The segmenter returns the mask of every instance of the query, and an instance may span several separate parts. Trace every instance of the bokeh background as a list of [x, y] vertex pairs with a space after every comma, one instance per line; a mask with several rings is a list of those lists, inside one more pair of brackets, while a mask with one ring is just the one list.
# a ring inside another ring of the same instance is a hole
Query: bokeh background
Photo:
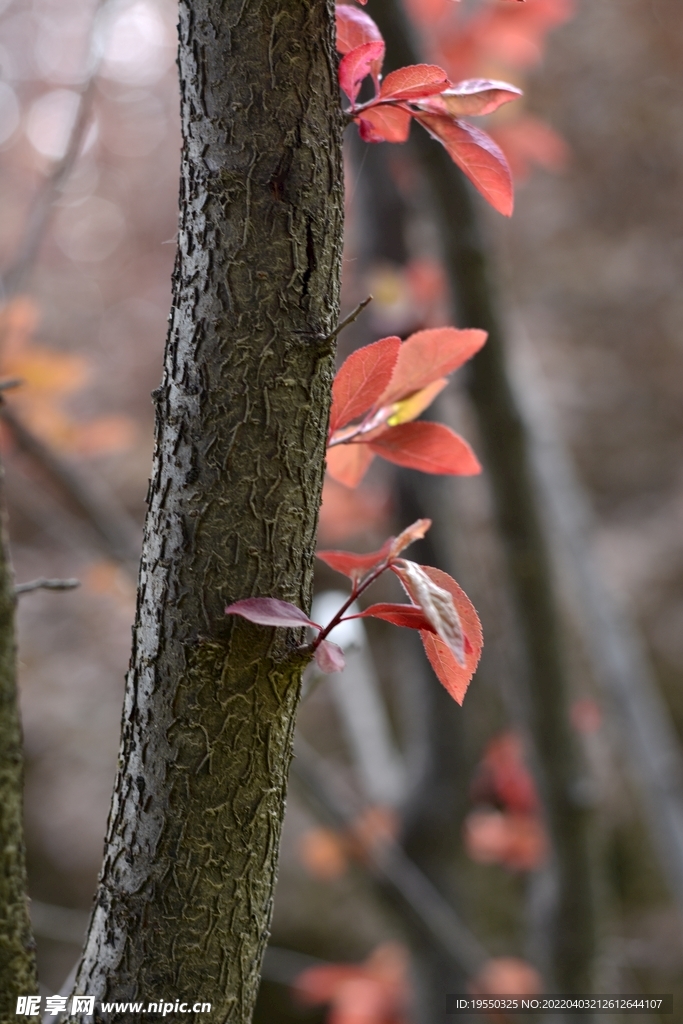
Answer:
[[[73, 965], [95, 886], [118, 747], [119, 720], [135, 600], [135, 575], [152, 445], [152, 389], [159, 383], [175, 247], [179, 138], [173, 0], [0, 0], [0, 257], [4, 286], [0, 325], [1, 376], [24, 381], [5, 395], [8, 414], [0, 420], [13, 558], [18, 582], [42, 576], [80, 579], [78, 590], [24, 594], [18, 612], [21, 702], [26, 750], [26, 821], [29, 867], [42, 985], [56, 993]], [[517, 205], [511, 222], [480, 209], [510, 344], [542, 393], [594, 513], [595, 566], [640, 635], [678, 738], [683, 741], [683, 105], [683, 35], [679, 0], [528, 0], [526, 7], [497, 0], [411, 0], [409, 9], [425, 46], [460, 77], [487, 76], [522, 85], [526, 98], [495, 115], [487, 127], [508, 153], [516, 177]], [[397, 835], [491, 955], [541, 967], [544, 831], [537, 812], [509, 821], [521, 788], [532, 786], [510, 696], [517, 663], [514, 631], [485, 475], [433, 493], [450, 508], [449, 546], [483, 620], [489, 650], [462, 709], [443, 705], [438, 685], [411, 644], [388, 626], [358, 632], [347, 678], [314, 685], [302, 708], [300, 731], [364, 808], [356, 822], [366, 836]], [[369, 879], [350, 833], [332, 829], [293, 779], [272, 937], [259, 1014], [267, 1021], [327, 1020], [325, 1007], [304, 1007], [288, 986], [312, 960], [367, 963], [359, 977], [401, 1004], [406, 1021], [443, 1019], [428, 993], [445, 977], [405, 919]], [[656, 856], [641, 797], [625, 765], [616, 729], [579, 647], [571, 643], [574, 716], [593, 792], [595, 877], [600, 911], [598, 981], [601, 991], [683, 992], [681, 916]], [[425, 185], [403, 146], [366, 147], [350, 137], [347, 154], [347, 244], [343, 298], [347, 311], [372, 291], [376, 299], [341, 339], [342, 353], [381, 336], [449, 322], [447, 294]], [[431, 484], [378, 466], [356, 492], [328, 481], [320, 523], [324, 545], [370, 549], [407, 522], [416, 490]], [[446, 412], [477, 447], [476, 425], [458, 383], [447, 392]], [[349, 709], [348, 689], [366, 709], [367, 736]], [[341, 578], [321, 571], [318, 591], [340, 590]], [[385, 1006], [367, 1024], [400, 1020]]]

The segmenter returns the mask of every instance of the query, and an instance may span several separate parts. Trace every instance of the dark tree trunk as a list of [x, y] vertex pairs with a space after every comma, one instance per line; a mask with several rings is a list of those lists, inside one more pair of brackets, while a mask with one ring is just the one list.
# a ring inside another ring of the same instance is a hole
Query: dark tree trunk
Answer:
[[35, 946], [29, 922], [22, 815], [23, 769], [23, 755], [16, 682], [16, 653], [14, 624], [15, 606], [14, 580], [8, 552], [4, 513], [4, 499], [0, 492], [0, 1024], [16, 1020], [17, 996], [33, 994], [38, 992], [35, 957]]
[[[526, 687], [520, 696], [534, 750], [537, 770], [554, 849], [557, 890], [550, 955], [552, 982], [563, 992], [591, 991], [595, 948], [595, 923], [588, 835], [588, 818], [578, 754], [568, 717], [569, 683], [563, 651], [563, 629], [531, 461], [530, 444], [508, 373], [505, 339], [490, 280], [490, 269], [469, 187], [444, 150], [424, 133], [414, 128], [411, 143], [431, 191], [451, 292], [462, 326], [487, 329], [488, 342], [471, 362], [466, 380], [479, 423], [498, 524], [505, 551], [525, 660]], [[375, 0], [372, 13], [387, 43], [386, 69], [419, 62], [420, 57], [400, 0]]]
[[[141, 568], [132, 658], [125, 698], [122, 747], [96, 904], [75, 990], [102, 999], [211, 1001], [211, 1021], [248, 1022], [251, 1017], [269, 925], [301, 667], [293, 631], [265, 629], [222, 614], [226, 603], [249, 596], [275, 596], [308, 608], [333, 368], [332, 332], [338, 315], [342, 228], [341, 121], [336, 80], [332, 0], [180, 0], [179, 56], [183, 137], [179, 247], [163, 380], [157, 392], [156, 444]], [[128, 1011], [110, 1019], [138, 1019]]]

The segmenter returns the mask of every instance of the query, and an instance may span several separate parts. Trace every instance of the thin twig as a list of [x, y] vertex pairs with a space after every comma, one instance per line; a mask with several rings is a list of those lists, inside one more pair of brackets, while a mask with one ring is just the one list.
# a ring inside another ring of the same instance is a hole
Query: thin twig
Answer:
[[74, 578], [64, 579], [52, 579], [41, 577], [23, 584], [19, 584], [15, 586], [15, 593], [17, 596], [40, 589], [59, 591], [70, 590], [74, 589], [80, 586], [80, 581]]
[[140, 549], [139, 528], [110, 491], [105, 492], [103, 483], [98, 481], [97, 486], [75, 466], [69, 464], [33, 433], [5, 403], [0, 408], [0, 418], [10, 429], [15, 443], [56, 486], [61, 494], [93, 527], [109, 556], [128, 567], [133, 573], [137, 572]]
[[[36, 195], [27, 216], [26, 224], [13, 262], [4, 275], [3, 288], [3, 297], [5, 301], [23, 290], [35, 264], [44, 237], [50, 221], [53, 207], [60, 190], [69, 176], [80, 153], [85, 136], [90, 123], [96, 82], [102, 58], [101, 47], [97, 56], [92, 62], [92, 71], [80, 90], [80, 103], [78, 113], [70, 134], [64, 154], [54, 165], [50, 174], [45, 178]], [[94, 42], [97, 25], [103, 10], [112, 0], [98, 0], [90, 30], [86, 60], [89, 64], [95, 51]]]
[[342, 321], [338, 325], [335, 329], [326, 339], [330, 341], [336, 339], [343, 330], [357, 319], [360, 314], [369, 304], [373, 300], [373, 296], [371, 295], [364, 300]]

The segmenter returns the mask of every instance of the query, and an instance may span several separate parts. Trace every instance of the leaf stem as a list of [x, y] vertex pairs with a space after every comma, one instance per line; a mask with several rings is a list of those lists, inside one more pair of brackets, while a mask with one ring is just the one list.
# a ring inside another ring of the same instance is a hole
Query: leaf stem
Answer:
[[313, 653], [320, 644], [329, 634], [343, 619], [344, 614], [358, 597], [385, 571], [390, 567], [391, 558], [386, 558], [360, 582], [354, 581], [351, 593], [349, 597], [326, 626], [321, 630], [317, 637], [310, 645], [310, 649]]

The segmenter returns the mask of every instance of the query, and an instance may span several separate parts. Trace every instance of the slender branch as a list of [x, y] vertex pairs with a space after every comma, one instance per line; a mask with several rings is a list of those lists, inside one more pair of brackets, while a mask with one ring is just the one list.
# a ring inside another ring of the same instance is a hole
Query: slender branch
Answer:
[[[435, 887], [395, 841], [388, 839], [363, 849], [367, 863], [360, 861], [360, 866], [391, 893], [404, 913], [408, 911], [434, 945], [470, 977], [476, 976], [489, 958], [489, 954]], [[329, 822], [337, 827], [349, 828], [363, 809], [361, 802], [344, 787], [337, 772], [299, 736], [296, 743], [296, 755], [292, 764], [292, 772], [307, 798]]]
[[103, 482], [98, 481], [96, 485], [76, 467], [67, 463], [44, 442], [35, 436], [5, 402], [0, 407], [0, 418], [9, 428], [17, 446], [57, 487], [63, 499], [67, 500], [92, 525], [109, 556], [125, 565], [133, 572], [137, 572], [140, 544], [138, 527], [109, 491], [105, 493]]
[[325, 341], [331, 341], [337, 338], [340, 333], [348, 326], [356, 320], [360, 314], [369, 304], [373, 300], [373, 296], [369, 295], [366, 299], [359, 303], [355, 309], [343, 320], [342, 320], [331, 334], [326, 337]]
[[330, 633], [335, 628], [343, 621], [343, 615], [360, 595], [385, 571], [389, 568], [390, 563], [390, 559], [387, 558], [377, 567], [361, 582], [354, 581], [351, 594], [327, 625], [323, 627], [318, 635], [311, 644], [309, 649], [314, 652], [319, 645]]
[[614, 740], [641, 797], [642, 809], [666, 880], [683, 917], [683, 755], [670, 712], [662, 697], [637, 624], [617, 602], [602, 578], [593, 544], [594, 527], [592, 511], [563, 441], [536, 358], [526, 344], [516, 353], [515, 384], [533, 440], [535, 463], [553, 534], [553, 550], [568, 584], [568, 604], [589, 655], [596, 682], [606, 698], [618, 727]]
[[74, 589], [80, 586], [80, 581], [74, 578], [64, 579], [51, 579], [42, 577], [22, 584], [16, 585], [14, 591], [17, 596], [40, 589], [59, 591], [69, 590]]
[[0, 392], [12, 389], [21, 385], [25, 382], [20, 378], [11, 378], [0, 382]]
[[113, 0], [98, 0], [90, 31], [86, 62], [92, 65], [91, 73], [81, 88], [79, 110], [70, 134], [64, 154], [55, 164], [50, 174], [45, 178], [36, 195], [28, 214], [25, 228], [13, 262], [4, 275], [4, 301], [23, 290], [31, 274], [51, 218], [54, 203], [60, 190], [69, 176], [81, 151], [82, 145], [91, 120], [92, 106], [95, 93], [95, 85], [102, 57], [101, 47], [97, 52], [97, 58], [92, 57], [95, 52], [94, 41], [97, 26], [104, 9]]

